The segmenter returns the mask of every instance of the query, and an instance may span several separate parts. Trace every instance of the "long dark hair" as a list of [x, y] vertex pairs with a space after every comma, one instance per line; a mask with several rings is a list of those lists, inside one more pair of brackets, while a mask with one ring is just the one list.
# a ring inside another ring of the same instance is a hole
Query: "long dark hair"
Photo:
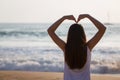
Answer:
[[65, 48], [65, 61], [68, 65], [70, 68], [71, 69], [80, 69], [85, 65], [87, 57], [87, 52], [86, 41], [86, 37], [83, 27], [79, 24], [72, 24], [69, 29], [68, 33], [67, 42]]

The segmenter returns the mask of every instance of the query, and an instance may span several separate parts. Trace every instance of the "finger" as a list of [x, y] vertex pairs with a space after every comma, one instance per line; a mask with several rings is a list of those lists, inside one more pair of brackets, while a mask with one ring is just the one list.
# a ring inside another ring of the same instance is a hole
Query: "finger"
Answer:
[[76, 23], [76, 20], [74, 16], [72, 14], [71, 19], [72, 21], [73, 19]]
[[77, 22], [77, 24], [80, 20], [80, 17], [78, 17]]
[[77, 20], [76, 23], [79, 23], [80, 20]]
[[77, 22], [74, 16], [73, 19], [76, 23]]
[[85, 18], [86, 16], [84, 14], [80, 14], [82, 15], [79, 15], [77, 22], [77, 24], [80, 20]]

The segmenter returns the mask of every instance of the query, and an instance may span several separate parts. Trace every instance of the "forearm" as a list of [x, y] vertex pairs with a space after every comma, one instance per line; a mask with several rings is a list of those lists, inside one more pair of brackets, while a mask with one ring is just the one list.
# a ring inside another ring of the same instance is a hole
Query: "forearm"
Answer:
[[95, 25], [97, 29], [104, 31], [106, 28], [103, 24], [91, 16], [89, 15], [86, 17]]
[[63, 16], [62, 18], [61, 18], [54, 23], [48, 28], [48, 32], [55, 32], [55, 31], [59, 26], [65, 19]]

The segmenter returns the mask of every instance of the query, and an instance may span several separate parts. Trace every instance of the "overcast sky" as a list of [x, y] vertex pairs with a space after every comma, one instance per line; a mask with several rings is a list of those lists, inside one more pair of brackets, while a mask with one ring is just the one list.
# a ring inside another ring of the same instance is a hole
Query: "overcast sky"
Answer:
[[49, 22], [53, 22], [58, 19], [64, 15], [70, 15], [72, 14], [77, 18], [78, 15], [83, 13], [90, 14], [99, 20], [103, 22], [111, 22], [120, 23], [120, 0], [0, 0], [0, 22], [28, 22], [32, 23]]

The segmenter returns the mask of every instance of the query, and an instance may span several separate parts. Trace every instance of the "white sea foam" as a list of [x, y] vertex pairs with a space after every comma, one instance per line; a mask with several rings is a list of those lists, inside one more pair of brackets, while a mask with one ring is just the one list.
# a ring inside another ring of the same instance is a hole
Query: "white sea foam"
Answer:
[[[20, 70], [37, 71], [49, 71], [62, 72], [64, 67], [64, 61], [63, 54], [59, 49], [55, 48], [51, 47], [53, 48], [48, 47], [50, 48], [25, 48], [27, 47], [22, 48], [18, 47], [20, 48], [2, 48], [1, 46], [0, 51], [0, 70]], [[94, 73], [120, 73], [120, 57], [118, 53], [114, 53], [114, 52], [109, 54], [106, 52], [101, 54], [105, 54], [103, 55], [100, 54], [101, 52], [99, 49], [97, 54], [94, 50], [92, 54], [91, 68], [91, 72]]]

